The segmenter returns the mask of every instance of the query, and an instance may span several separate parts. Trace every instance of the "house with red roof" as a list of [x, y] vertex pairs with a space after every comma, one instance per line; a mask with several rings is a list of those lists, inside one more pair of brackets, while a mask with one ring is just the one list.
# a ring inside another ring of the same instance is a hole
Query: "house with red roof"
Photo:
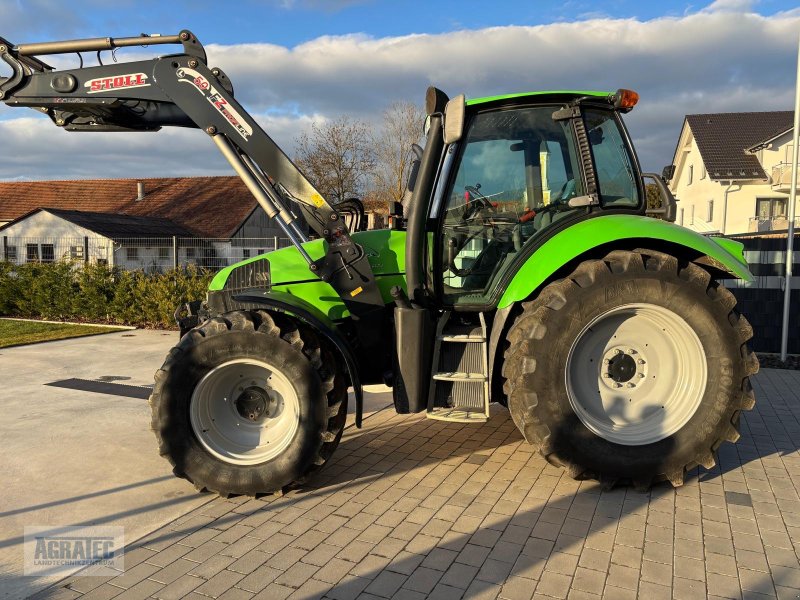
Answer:
[[17, 263], [66, 259], [103, 263], [129, 268], [160, 270], [178, 264], [193, 264], [209, 268], [217, 268], [287, 244], [283, 232], [260, 208], [241, 180], [236, 176], [175, 178], [0, 182], [0, 258]]

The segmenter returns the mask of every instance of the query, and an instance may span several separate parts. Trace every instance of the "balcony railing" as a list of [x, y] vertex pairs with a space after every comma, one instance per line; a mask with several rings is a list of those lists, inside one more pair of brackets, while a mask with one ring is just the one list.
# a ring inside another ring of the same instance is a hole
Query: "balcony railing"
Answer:
[[772, 189], [778, 192], [789, 193], [791, 189], [792, 173], [792, 166], [790, 162], [783, 162], [776, 165], [772, 168], [771, 180], [772, 182]]
[[[758, 232], [787, 231], [789, 221], [786, 216], [780, 216], [776, 217], [764, 219], [757, 217], [750, 218], [748, 232]], [[795, 227], [800, 229], [800, 217], [795, 217]]]

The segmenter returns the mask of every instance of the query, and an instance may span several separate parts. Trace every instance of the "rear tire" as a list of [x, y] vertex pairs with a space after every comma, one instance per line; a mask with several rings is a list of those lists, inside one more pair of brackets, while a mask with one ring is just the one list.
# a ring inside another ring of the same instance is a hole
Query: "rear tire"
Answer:
[[510, 328], [503, 370], [504, 388], [512, 418], [528, 442], [536, 446], [549, 462], [565, 467], [574, 478], [596, 478], [608, 487], [623, 481], [645, 489], [654, 482], [666, 479], [681, 486], [686, 471], [698, 464], [710, 469], [715, 463], [714, 453], [724, 441], [737, 441], [740, 411], [753, 408], [754, 397], [748, 377], [758, 371], [758, 360], [745, 344], [753, 335], [751, 326], [735, 309], [734, 295], [711, 279], [709, 273], [694, 263], [681, 263], [674, 257], [653, 250], [613, 251], [602, 260], [584, 261], [569, 277], [549, 284], [534, 301], [526, 303]]
[[209, 320], [189, 332], [170, 353], [155, 377], [156, 383], [150, 399], [153, 429], [158, 440], [160, 453], [170, 461], [177, 476], [189, 479], [200, 491], [213, 491], [224, 497], [234, 494], [254, 495], [276, 492], [303, 481], [313, 472], [321, 468], [334, 452], [343, 432], [347, 410], [347, 386], [336, 356], [328, 350], [311, 329], [285, 316], [264, 311], [237, 311]]

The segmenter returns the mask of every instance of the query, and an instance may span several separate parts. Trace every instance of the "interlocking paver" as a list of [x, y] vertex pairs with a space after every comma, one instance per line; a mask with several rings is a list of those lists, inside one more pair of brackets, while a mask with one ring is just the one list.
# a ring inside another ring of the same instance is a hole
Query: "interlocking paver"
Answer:
[[710, 471], [694, 469], [681, 489], [660, 483], [647, 495], [623, 487], [603, 492], [596, 482], [575, 482], [550, 465], [522, 441], [507, 413], [498, 408], [485, 426], [473, 427], [381, 412], [367, 420], [362, 431], [347, 429], [336, 455], [309, 488], [279, 498], [214, 500], [134, 544], [126, 556], [127, 572], [115, 578], [74, 577], [53, 590], [84, 598], [105, 598], [119, 595], [176, 598], [319, 598], [350, 600], [499, 597], [508, 600], [539, 598], [681, 598], [800, 597], [800, 453], [800, 372], [765, 370], [753, 380], [759, 400], [754, 411], [742, 414], [740, 444], [720, 447], [719, 465]]

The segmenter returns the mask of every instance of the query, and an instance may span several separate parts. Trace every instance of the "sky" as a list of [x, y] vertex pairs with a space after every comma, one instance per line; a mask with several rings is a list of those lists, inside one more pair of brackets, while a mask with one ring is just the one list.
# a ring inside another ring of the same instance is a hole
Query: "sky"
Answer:
[[[68, 6], [57, 0], [0, 0], [0, 35], [14, 43], [90, 37], [124, 37], [144, 32], [170, 34], [188, 27], [206, 45], [210, 66], [222, 67], [234, 83], [237, 98], [291, 156], [299, 136], [313, 124], [344, 115], [379, 123], [382, 111], [395, 99], [421, 103], [427, 86], [433, 84], [454, 96], [462, 92], [471, 97], [546, 89], [635, 89], [642, 99], [626, 119], [644, 170], [657, 171], [670, 162], [685, 114], [714, 112], [782, 110], [792, 109], [800, 19], [797, 0], [721, 0], [700, 2], [605, 0], [600, 1], [502, 0], [246, 0], [237, 2], [138, 0], [70, 0]], [[0, 179], [50, 179], [181, 176], [230, 173], [230, 169], [201, 131], [172, 129], [154, 133], [67, 133], [36, 112], [0, 105], [0, 142], [5, 150], [0, 165]], [[154, 55], [140, 48], [117, 51], [119, 61]], [[58, 65], [77, 66], [70, 56]], [[10, 74], [0, 62], [0, 77]], [[154, 49], [172, 53], [171, 46]]]

